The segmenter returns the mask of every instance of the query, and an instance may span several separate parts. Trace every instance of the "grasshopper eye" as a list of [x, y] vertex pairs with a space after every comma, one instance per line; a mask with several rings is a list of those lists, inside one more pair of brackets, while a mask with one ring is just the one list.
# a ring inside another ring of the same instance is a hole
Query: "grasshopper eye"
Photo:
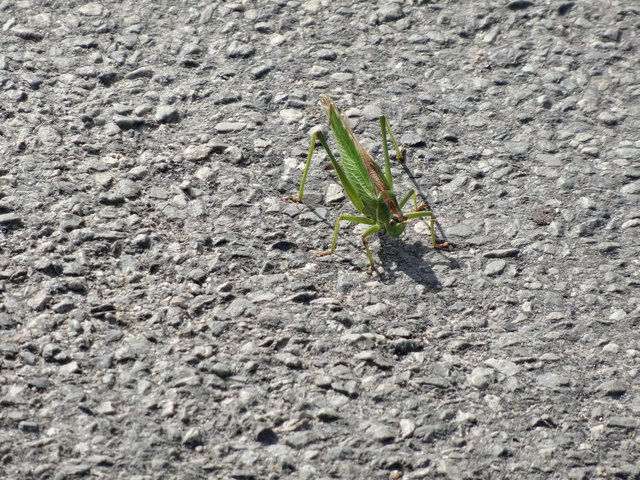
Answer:
[[398, 223], [396, 219], [394, 218], [393, 218], [389, 220], [389, 225], [393, 226], [397, 224]]

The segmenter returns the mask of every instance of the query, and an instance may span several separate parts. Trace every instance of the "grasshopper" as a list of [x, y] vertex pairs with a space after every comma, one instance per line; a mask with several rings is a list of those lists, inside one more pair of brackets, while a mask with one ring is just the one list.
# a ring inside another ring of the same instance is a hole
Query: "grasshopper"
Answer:
[[[336, 219], [332, 243], [329, 250], [316, 254], [320, 256], [330, 255], [335, 251], [341, 222], [347, 221], [371, 226], [360, 237], [370, 264], [366, 273], [370, 275], [374, 272], [375, 263], [366, 238], [382, 229], [391, 237], [400, 237], [405, 231], [407, 220], [430, 216], [430, 234], [433, 247], [444, 250], [450, 246], [449, 242], [438, 243], [435, 231], [435, 217], [431, 211], [426, 210], [426, 204], [418, 205], [415, 191], [411, 190], [398, 202], [393, 188], [387, 139], [387, 131], [396, 151], [396, 159], [402, 162], [406, 148], [399, 148], [394, 135], [385, 117], [381, 116], [379, 120], [382, 136], [382, 145], [385, 163], [385, 174], [357, 139], [349, 123], [329, 96], [321, 95], [320, 103], [328, 118], [328, 123], [338, 145], [340, 155], [338, 161], [330, 149], [326, 137], [322, 131], [317, 130], [313, 133], [298, 195], [284, 198], [299, 203], [302, 199], [312, 157], [318, 140], [325, 150], [346, 194], [353, 205], [363, 216], [343, 214]], [[413, 209], [411, 213], [403, 214], [402, 209], [410, 198], [413, 202]]]

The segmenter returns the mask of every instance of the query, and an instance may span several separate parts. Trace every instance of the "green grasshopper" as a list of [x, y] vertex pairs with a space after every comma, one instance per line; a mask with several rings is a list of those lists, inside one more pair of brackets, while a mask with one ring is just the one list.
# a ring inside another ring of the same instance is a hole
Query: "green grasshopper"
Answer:
[[[393, 188], [387, 140], [387, 131], [396, 150], [397, 161], [402, 161], [406, 147], [399, 148], [393, 133], [385, 117], [381, 116], [379, 120], [382, 136], [382, 142], [385, 164], [385, 174], [357, 139], [348, 121], [342, 114], [329, 96], [322, 95], [319, 103], [327, 114], [329, 126], [339, 147], [340, 161], [336, 160], [328, 145], [327, 139], [322, 131], [317, 130], [312, 134], [310, 147], [297, 197], [288, 195], [285, 199], [300, 203], [302, 199], [311, 161], [318, 140], [325, 150], [349, 199], [356, 209], [366, 216], [358, 216], [346, 214], [340, 215], [336, 220], [332, 243], [328, 251], [318, 253], [318, 256], [330, 255], [335, 251], [341, 222], [348, 221], [371, 226], [360, 237], [370, 264], [366, 274], [372, 275], [375, 263], [366, 238], [382, 229], [393, 238], [400, 237], [405, 231], [407, 220], [430, 216], [430, 232], [432, 244], [435, 248], [445, 249], [450, 246], [449, 242], [439, 243], [436, 238], [435, 229], [435, 218], [432, 212], [426, 210], [426, 204], [418, 205], [415, 191], [411, 190], [398, 202]], [[414, 212], [403, 214], [402, 209], [409, 200], [413, 200]]]

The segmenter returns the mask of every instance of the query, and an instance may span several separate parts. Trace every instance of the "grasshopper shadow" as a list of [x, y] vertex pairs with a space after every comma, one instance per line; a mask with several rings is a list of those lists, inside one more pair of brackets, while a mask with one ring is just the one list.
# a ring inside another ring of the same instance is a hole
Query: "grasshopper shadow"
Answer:
[[[431, 211], [435, 214], [429, 201], [428, 197], [420, 187], [411, 171], [407, 165], [407, 161], [405, 158], [405, 161], [401, 162], [400, 165], [406, 175], [409, 179], [412, 185], [418, 199], [422, 201], [426, 206], [427, 210]], [[437, 214], [436, 217], [436, 229], [440, 234], [443, 234], [442, 228], [437, 219]], [[442, 235], [442, 238], [446, 238], [446, 235]]]
[[397, 276], [396, 270], [390, 268], [394, 263], [398, 269], [403, 272], [417, 283], [422, 284], [428, 291], [438, 291], [442, 289], [442, 284], [431, 267], [434, 263], [445, 264], [452, 269], [457, 269], [458, 265], [456, 261], [446, 257], [446, 252], [438, 251], [421, 241], [412, 242], [407, 239], [397, 239], [381, 236], [380, 241], [381, 246], [379, 254], [380, 259], [385, 268], [385, 272], [381, 277], [391, 280], [395, 280]]
[[[434, 249], [427, 238], [415, 241], [411, 241], [406, 234], [400, 238], [391, 238], [382, 231], [377, 236], [380, 244], [373, 251], [374, 255], [379, 257], [378, 266], [384, 266], [384, 272], [379, 277], [384, 281], [393, 281], [397, 278], [396, 268], [430, 291], [438, 291], [442, 289], [442, 285], [430, 265], [435, 263], [447, 265], [451, 270], [459, 269], [459, 264], [448, 256], [448, 252]], [[351, 264], [355, 269], [363, 266], [358, 261], [354, 261], [354, 256], [348, 253], [349, 249], [366, 259], [359, 237], [353, 230], [354, 225], [350, 223], [350, 228], [342, 231], [338, 239], [338, 247], [332, 256], [337, 263], [344, 265]], [[340, 214], [332, 211], [328, 218], [320, 214], [317, 209], [322, 206], [317, 198], [305, 204], [306, 210], [314, 215], [318, 221], [317, 226], [323, 226], [320, 230], [328, 232], [323, 248], [328, 248], [331, 241], [331, 235], [334, 225], [332, 216]], [[395, 263], [396, 269], [390, 269]]]
[[[439, 251], [421, 241], [409, 242], [406, 236], [402, 239], [395, 239], [382, 235], [381, 240], [382, 250], [380, 254], [381, 261], [396, 262], [399, 269], [409, 276], [415, 281], [432, 290], [440, 290], [442, 286], [436, 275], [429, 265], [434, 262], [443, 263], [453, 270], [459, 268], [458, 262], [448, 257], [446, 251]], [[418, 183], [408, 166], [406, 159], [399, 164], [410, 181], [417, 196], [426, 206], [428, 210], [434, 213], [427, 196]], [[447, 239], [442, 227], [438, 222], [436, 214], [435, 228], [441, 239]], [[394, 272], [389, 271], [389, 277], [395, 277]], [[428, 252], [433, 252], [433, 254], [424, 255]]]

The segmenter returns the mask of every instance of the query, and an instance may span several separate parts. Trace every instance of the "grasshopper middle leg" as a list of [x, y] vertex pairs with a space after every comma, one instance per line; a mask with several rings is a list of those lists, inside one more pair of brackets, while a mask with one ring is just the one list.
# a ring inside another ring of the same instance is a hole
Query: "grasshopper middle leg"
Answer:
[[367, 272], [370, 276], [373, 271], [375, 263], [367, 241], [366, 242], [366, 237], [378, 231], [382, 228], [382, 225], [376, 223], [375, 220], [365, 217], [354, 216], [354, 215], [343, 214], [338, 217], [335, 224], [332, 241], [329, 250], [317, 253], [318, 256], [327, 256], [335, 252], [340, 226], [340, 222], [344, 221], [348, 221], [360, 224], [370, 225], [372, 226], [361, 235], [361, 240], [365, 249], [365, 252], [370, 262], [370, 266]]

